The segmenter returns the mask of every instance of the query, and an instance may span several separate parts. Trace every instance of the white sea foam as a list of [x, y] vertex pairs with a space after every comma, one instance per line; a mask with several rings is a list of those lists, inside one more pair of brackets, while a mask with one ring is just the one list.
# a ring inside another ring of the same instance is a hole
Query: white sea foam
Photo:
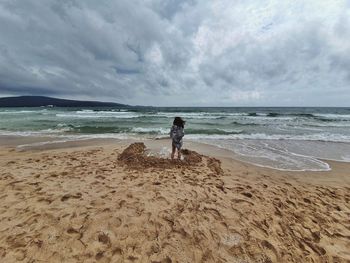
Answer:
[[239, 129], [231, 129], [217, 128], [217, 130], [222, 131], [227, 133], [238, 134], [243, 132], [243, 130]]
[[73, 127], [65, 123], [58, 123], [56, 126], [56, 131], [63, 132], [73, 131], [74, 129]]
[[319, 127], [323, 128], [340, 127], [338, 128], [346, 127], [350, 127], [350, 122], [338, 120], [337, 122], [333, 122], [329, 123], [330, 122], [322, 123], [318, 122], [306, 123], [304, 124], [314, 127]]
[[150, 133], [165, 134], [169, 134], [170, 130], [170, 129], [159, 127], [134, 127], [133, 129], [132, 127], [132, 132], [137, 133]]
[[209, 135], [203, 134], [190, 134], [186, 135], [186, 138], [194, 140], [209, 139], [229, 140], [230, 139], [239, 139], [244, 140], [242, 139], [264, 140], [287, 140], [310, 141], [318, 141], [341, 142], [350, 142], [350, 135], [336, 134], [325, 133], [309, 134], [298, 135], [286, 134], [275, 134], [255, 133], [252, 134], [222, 134], [224, 135], [214, 134]]
[[234, 158], [263, 167], [267, 167], [280, 170], [293, 171], [326, 171], [331, 169], [328, 164], [312, 156], [304, 155], [292, 152], [285, 148], [271, 144], [268, 142], [256, 140], [252, 141], [238, 140], [227, 141], [215, 140], [205, 140], [204, 143], [216, 146], [224, 149], [231, 150], [234, 154]]
[[247, 113], [239, 113], [211, 112], [157, 112], [159, 113], [149, 115], [147, 116], [162, 117], [173, 118], [177, 116], [180, 116], [185, 119], [217, 119], [225, 117], [236, 116], [247, 116]]
[[96, 112], [90, 111], [92, 112], [85, 112], [65, 113], [60, 113], [56, 114], [56, 117], [65, 118], [79, 119], [90, 118], [117, 118], [122, 119], [135, 118], [139, 117], [139, 115], [135, 113], [129, 112], [108, 112], [110, 111], [102, 112]]
[[37, 113], [44, 112], [44, 110], [13, 110], [9, 111], [0, 111], [0, 114], [4, 115], [11, 114], [21, 115], [22, 114]]
[[54, 136], [58, 135], [62, 133], [62, 131], [53, 129], [44, 129], [46, 130], [34, 131], [12, 131], [0, 130], [0, 136], [20, 136], [24, 137], [31, 136]]
[[61, 138], [58, 140], [53, 140], [38, 142], [26, 144], [19, 145], [18, 144], [17, 149], [22, 150], [26, 148], [38, 147], [46, 145], [56, 144], [60, 144], [68, 142], [72, 142], [89, 140], [94, 139], [119, 139], [123, 140], [131, 138], [130, 137], [124, 134], [120, 134], [116, 135], [115, 134], [108, 136], [107, 134], [103, 136], [95, 136], [97, 135], [89, 136], [62, 136], [56, 136], [53, 138]]
[[343, 156], [341, 156], [341, 160], [345, 162], [350, 162], [350, 154], [346, 154]]
[[[287, 134], [273, 134], [257, 133], [249, 134], [239, 133], [243, 130], [233, 129], [221, 129], [222, 131], [235, 133], [233, 134], [186, 134], [186, 138], [192, 140], [203, 140], [207, 139], [224, 140], [279, 140], [310, 141], [333, 142], [350, 142], [350, 135], [323, 133], [295, 135]], [[73, 130], [72, 128], [63, 124], [58, 124], [56, 129], [46, 129], [38, 131], [12, 131], [0, 130], [0, 135], [9, 136], [48, 136], [52, 135], [55, 136], [60, 135], [66, 136], [64, 132]], [[117, 137], [121, 134], [135, 135], [138, 133], [155, 133], [159, 135], [165, 135], [169, 133], [169, 129], [160, 127], [136, 127], [131, 129], [131, 133], [112, 133], [90, 134], [77, 134], [74, 136], [83, 136], [100, 137], [100, 138], [113, 136]], [[72, 134], [68, 135], [72, 137]]]
[[325, 118], [326, 119], [343, 120], [350, 120], [350, 114], [314, 114], [315, 117]]
[[59, 144], [73, 141], [86, 140], [84, 139], [78, 139], [74, 138], [70, 139], [67, 138], [67, 139], [56, 140], [46, 141], [39, 142], [27, 144], [18, 145], [16, 148], [20, 150], [22, 150], [26, 148], [38, 147], [41, 146], [53, 144]]
[[0, 130], [0, 136], [9, 136], [32, 137], [44, 137], [61, 138], [69, 140], [92, 139], [119, 139], [123, 140], [133, 138], [142, 140], [143, 138], [133, 133], [112, 133], [90, 134], [70, 134], [68, 135], [59, 130], [49, 129], [45, 129], [47, 130], [37, 131], [6, 131]]

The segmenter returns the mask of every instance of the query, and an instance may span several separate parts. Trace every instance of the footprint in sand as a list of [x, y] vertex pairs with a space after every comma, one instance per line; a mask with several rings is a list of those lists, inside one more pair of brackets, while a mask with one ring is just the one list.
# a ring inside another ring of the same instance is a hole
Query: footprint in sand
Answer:
[[218, 209], [212, 208], [204, 207], [204, 211], [208, 214], [212, 215], [215, 220], [222, 220], [223, 218], [222, 214], [217, 210]]
[[161, 196], [158, 196], [152, 200], [155, 201], [161, 206], [165, 206], [170, 204], [170, 203], [165, 197]]
[[303, 239], [303, 242], [314, 251], [317, 255], [322, 256], [326, 254], [326, 250], [323, 247], [319, 246], [312, 242], [305, 239]]
[[0, 257], [5, 257], [6, 253], [6, 249], [2, 247], [0, 247]]
[[110, 244], [110, 239], [108, 235], [106, 233], [102, 232], [98, 234], [98, 241], [101, 243], [106, 244], [104, 245]]
[[75, 194], [65, 194], [65, 195], [61, 197], [61, 201], [63, 201], [63, 202], [68, 200], [69, 199], [73, 198], [74, 199], [79, 199], [83, 196], [82, 195], [81, 193], [77, 193]]
[[79, 231], [73, 228], [74, 227], [69, 227], [66, 232], [69, 234], [79, 234]]
[[95, 256], [96, 261], [97, 260], [101, 260], [104, 256], [104, 251], [102, 251], [98, 252]]
[[232, 201], [233, 205], [240, 203], [246, 203], [250, 205], [254, 206], [254, 203], [251, 202], [247, 200], [238, 198], [233, 198], [232, 200], [231, 198], [231, 203]]
[[279, 255], [276, 249], [271, 243], [266, 240], [263, 240], [261, 243], [261, 244], [265, 251], [265, 254], [271, 262], [280, 262], [279, 257]]
[[120, 262], [117, 260], [120, 260], [122, 256], [123, 252], [123, 250], [119, 247], [117, 247], [112, 250], [112, 255], [111, 262]]
[[51, 199], [42, 197], [43, 198], [38, 198], [37, 201], [40, 202], [48, 204], [50, 204], [54, 201], [52, 200]]
[[241, 193], [241, 194], [249, 198], [252, 198], [253, 195], [249, 192], [245, 192]]
[[122, 224], [122, 220], [118, 217], [114, 219], [113, 222], [113, 226], [117, 228], [121, 226]]

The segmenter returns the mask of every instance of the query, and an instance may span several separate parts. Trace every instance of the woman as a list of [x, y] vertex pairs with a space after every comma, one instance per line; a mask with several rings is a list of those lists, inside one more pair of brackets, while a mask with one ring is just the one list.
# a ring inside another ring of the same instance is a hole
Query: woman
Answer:
[[181, 149], [183, 142], [182, 137], [183, 139], [184, 133], [184, 127], [185, 121], [180, 117], [175, 117], [174, 122], [173, 120], [173, 125], [171, 128], [170, 132], [170, 136], [172, 139], [172, 150], [171, 159], [174, 159], [174, 156], [177, 149], [177, 154], [179, 161], [181, 158]]

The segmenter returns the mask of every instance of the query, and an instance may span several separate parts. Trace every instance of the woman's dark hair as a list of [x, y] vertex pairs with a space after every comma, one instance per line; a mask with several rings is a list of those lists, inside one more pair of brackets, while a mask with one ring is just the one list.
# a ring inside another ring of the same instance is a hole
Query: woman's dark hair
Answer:
[[184, 128], [185, 121], [180, 117], [175, 117], [173, 123], [173, 125], [177, 125], [176, 126]]

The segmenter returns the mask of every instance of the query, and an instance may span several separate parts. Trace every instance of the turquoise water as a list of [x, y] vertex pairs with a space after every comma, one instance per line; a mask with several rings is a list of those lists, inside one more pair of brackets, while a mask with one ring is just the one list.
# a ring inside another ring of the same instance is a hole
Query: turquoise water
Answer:
[[286, 170], [329, 170], [328, 164], [318, 159], [329, 159], [341, 161], [350, 161], [350, 108], [132, 108], [128, 109], [106, 108], [0, 108], [0, 135], [39, 136], [49, 136], [66, 140], [74, 140], [92, 138], [134, 138], [138, 139], [167, 137], [174, 116], [182, 116], [187, 122], [185, 128], [185, 140], [198, 141], [218, 146], [232, 151], [236, 158], [259, 165]]

